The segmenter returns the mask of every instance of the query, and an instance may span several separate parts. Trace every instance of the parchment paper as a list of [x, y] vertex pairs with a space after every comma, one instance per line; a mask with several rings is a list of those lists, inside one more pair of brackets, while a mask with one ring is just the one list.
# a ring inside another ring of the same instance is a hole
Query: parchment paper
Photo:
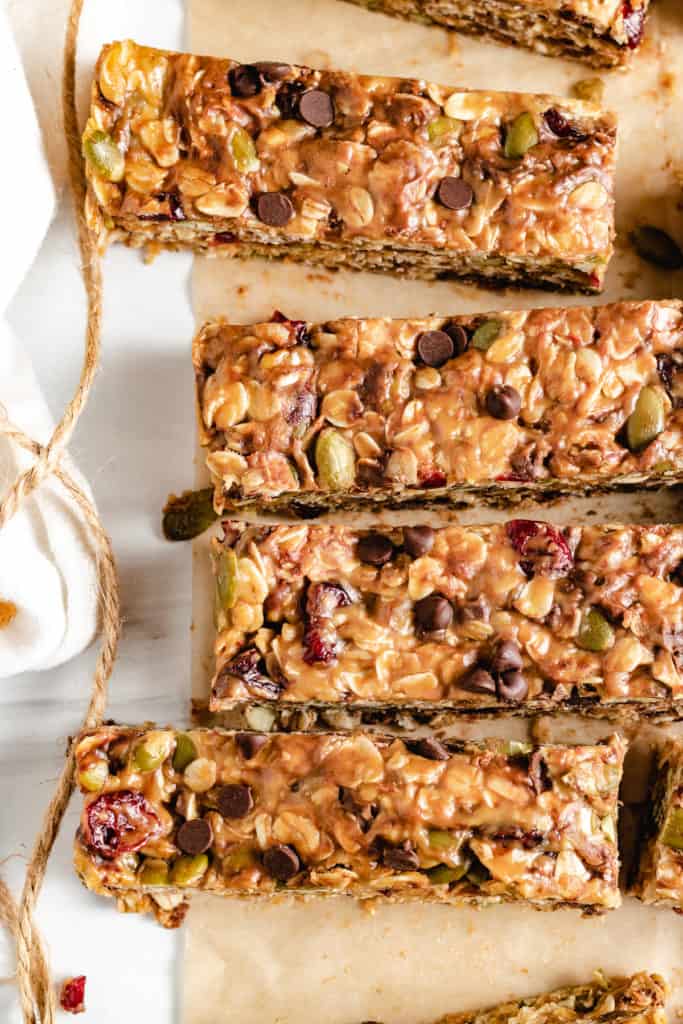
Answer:
[[[348, 899], [250, 904], [242, 901], [201, 898], [194, 901], [188, 921], [183, 983], [183, 1024], [314, 1024], [352, 1024], [371, 1019], [393, 1024], [424, 1024], [444, 1013], [536, 993], [560, 984], [585, 982], [596, 968], [619, 974], [641, 969], [661, 970], [672, 985], [671, 1015], [683, 1015], [683, 919], [669, 911], [647, 909], [631, 900], [604, 918], [582, 919], [571, 910], [545, 914], [510, 906], [477, 911], [435, 906], [358, 906]], [[371, 72], [406, 75], [474, 87], [569, 93], [573, 82], [596, 74], [578, 64], [542, 58], [370, 13], [335, 0], [188, 0], [189, 49], [247, 60], [278, 59]], [[606, 104], [620, 113], [620, 157], [617, 193], [618, 246], [603, 299], [683, 296], [683, 275], [664, 273], [640, 261], [628, 245], [628, 233], [636, 223], [653, 223], [683, 240], [680, 181], [683, 164], [683, 82], [683, 7], [680, 0], [661, 0], [655, 7], [645, 45], [629, 74], [605, 74]], [[332, 273], [294, 265], [196, 259], [193, 298], [197, 322], [222, 313], [241, 323], [265, 319], [277, 308], [296, 318], [326, 319], [342, 315], [419, 315], [588, 302], [592, 300], [529, 292], [491, 292], [449, 282], [425, 283], [351, 272]], [[561, 521], [590, 518], [636, 521], [680, 520], [680, 496], [669, 494], [610, 497], [560, 504], [540, 514]], [[193, 697], [206, 700], [212, 636], [206, 537], [194, 544]], [[639, 729], [628, 762], [623, 819], [627, 852], [634, 811], [647, 795], [647, 762], [655, 728]], [[544, 720], [535, 727], [539, 737], [572, 741], [591, 740], [611, 731], [606, 723]], [[458, 725], [458, 735], [525, 735], [525, 722]], [[435, 515], [384, 513], [384, 521], [435, 521]], [[500, 518], [490, 512], [459, 514], [461, 522]]]

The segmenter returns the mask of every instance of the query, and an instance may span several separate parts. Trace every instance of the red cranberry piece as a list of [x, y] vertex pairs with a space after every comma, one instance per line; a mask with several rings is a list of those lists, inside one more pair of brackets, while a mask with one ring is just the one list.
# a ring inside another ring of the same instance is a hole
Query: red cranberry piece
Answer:
[[307, 664], [328, 664], [335, 660], [341, 648], [341, 643], [332, 620], [335, 610], [352, 604], [352, 597], [344, 587], [335, 583], [322, 582], [309, 585], [306, 600], [306, 625], [303, 636], [304, 660]]
[[543, 575], [554, 578], [566, 576], [573, 568], [573, 555], [565, 538], [559, 530], [547, 523], [520, 519], [509, 521], [506, 527], [507, 535], [514, 549], [520, 556], [520, 565], [526, 576]]
[[239, 653], [224, 666], [216, 683], [216, 689], [221, 690], [221, 680], [227, 676], [235, 676], [242, 680], [254, 696], [258, 696], [268, 699], [277, 699], [281, 691], [281, 686], [262, 671], [263, 661], [261, 653], [254, 647], [250, 647]]
[[436, 468], [432, 468], [419, 472], [419, 477], [420, 485], [424, 488], [433, 488], [445, 486], [446, 482], [446, 474], [442, 471]]
[[136, 851], [158, 836], [161, 830], [161, 824], [156, 812], [141, 793], [127, 790], [102, 794], [86, 807], [86, 843], [103, 858], [113, 860], [122, 853]]
[[85, 1011], [85, 995], [86, 975], [78, 976], [65, 980], [62, 986], [60, 996], [60, 1005], [61, 1009], [68, 1013], [77, 1014]]
[[549, 108], [543, 115], [544, 121], [547, 127], [552, 134], [559, 138], [582, 138], [583, 134], [578, 127], [556, 108]]
[[644, 32], [645, 14], [645, 6], [634, 9], [630, 0], [626, 0], [622, 6], [622, 13], [624, 21], [624, 27], [627, 39], [627, 44], [630, 49], [636, 49], [642, 40]]
[[271, 322], [287, 324], [297, 344], [306, 344], [309, 339], [308, 329], [306, 321], [289, 319], [286, 315], [279, 310], [275, 310], [271, 317]]

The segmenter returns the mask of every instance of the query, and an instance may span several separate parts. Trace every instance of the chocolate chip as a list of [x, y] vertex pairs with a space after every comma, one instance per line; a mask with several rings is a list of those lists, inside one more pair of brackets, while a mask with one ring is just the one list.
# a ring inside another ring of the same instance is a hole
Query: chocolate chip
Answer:
[[335, 117], [334, 104], [329, 94], [320, 89], [311, 89], [302, 94], [298, 102], [298, 111], [299, 117], [310, 125], [317, 128], [329, 127], [333, 122]]
[[176, 843], [183, 852], [193, 856], [204, 853], [211, 845], [213, 841], [213, 833], [209, 822], [203, 818], [197, 818], [184, 822], [177, 832]]
[[255, 62], [254, 66], [260, 74], [263, 80], [268, 83], [274, 83], [284, 80], [291, 72], [291, 65], [284, 63], [268, 61]]
[[408, 554], [415, 558], [421, 557], [429, 553], [433, 546], [435, 538], [435, 532], [430, 526], [424, 525], [425, 526], [406, 527], [403, 531], [403, 544], [404, 548]]
[[246, 760], [251, 760], [263, 747], [267, 743], [268, 739], [267, 735], [252, 733], [240, 733], [235, 736], [235, 743], [242, 756]]
[[445, 630], [450, 626], [453, 620], [453, 609], [449, 601], [444, 597], [438, 594], [432, 594], [416, 602], [414, 609], [415, 619], [419, 627], [426, 632]]
[[494, 387], [486, 394], [486, 408], [489, 414], [496, 419], [505, 420], [510, 420], [517, 417], [521, 408], [521, 399], [519, 394], [514, 387], [507, 385], [502, 387]]
[[255, 203], [255, 211], [259, 220], [270, 226], [281, 227], [287, 224], [294, 217], [294, 207], [288, 196], [280, 192], [264, 192], [257, 196]]
[[262, 88], [262, 83], [261, 76], [257, 67], [250, 64], [243, 64], [233, 68], [229, 72], [228, 78], [232, 94], [239, 98], [249, 98], [259, 94]]
[[383, 850], [382, 857], [383, 864], [393, 870], [398, 871], [407, 871], [419, 869], [420, 864], [418, 855], [408, 842], [399, 847], [387, 847]]
[[496, 692], [496, 684], [492, 675], [481, 666], [476, 666], [467, 673], [456, 682], [457, 687], [468, 692], [492, 694]]
[[499, 698], [510, 701], [521, 701], [525, 699], [528, 694], [528, 684], [523, 674], [519, 671], [507, 671], [498, 679], [497, 689]]
[[444, 330], [432, 330], [420, 333], [416, 341], [416, 351], [422, 362], [431, 367], [439, 367], [452, 358], [455, 350], [453, 340]]
[[435, 194], [435, 199], [442, 205], [449, 209], [456, 211], [465, 209], [472, 205], [474, 196], [471, 186], [458, 177], [447, 176], [441, 179]]
[[411, 752], [426, 759], [438, 761], [445, 761], [450, 759], [450, 753], [445, 744], [434, 737], [427, 737], [414, 741], [407, 742], [406, 745]]
[[490, 665], [492, 671], [497, 674], [501, 674], [511, 671], [517, 671], [521, 669], [523, 663], [520, 649], [518, 645], [512, 641], [500, 641], [498, 644]]
[[216, 795], [217, 809], [223, 817], [233, 819], [242, 819], [253, 809], [254, 803], [251, 788], [245, 784], [229, 784], [220, 787]]
[[296, 851], [287, 845], [282, 844], [270, 848], [263, 854], [263, 864], [269, 875], [279, 881], [287, 881], [294, 877], [300, 870], [300, 860]]
[[360, 538], [357, 544], [356, 552], [358, 557], [362, 562], [375, 566], [380, 567], [386, 564], [391, 558], [394, 551], [394, 547], [390, 539], [384, 535], [377, 533], [369, 533]]
[[444, 330], [449, 336], [453, 342], [455, 355], [461, 355], [469, 348], [469, 339], [467, 333], [460, 324], [452, 323], [445, 326]]

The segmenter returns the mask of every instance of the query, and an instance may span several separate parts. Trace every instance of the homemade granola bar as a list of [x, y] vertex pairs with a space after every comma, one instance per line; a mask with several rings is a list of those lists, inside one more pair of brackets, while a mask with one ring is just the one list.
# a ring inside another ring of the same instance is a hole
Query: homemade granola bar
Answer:
[[345, 319], [315, 324], [274, 316], [271, 322], [244, 327], [213, 320], [202, 326], [193, 347], [201, 437], [214, 484], [216, 512], [244, 508], [310, 515], [335, 508], [425, 506], [440, 502], [509, 505], [511, 501], [680, 481], [683, 473], [683, 303], [646, 301], [591, 308], [540, 309], [412, 320]]
[[75, 846], [75, 867], [87, 888], [118, 899], [122, 910], [158, 910], [166, 924], [177, 924], [188, 889], [233, 896], [271, 896], [276, 893], [311, 894], [478, 904], [523, 901], [545, 910], [567, 905], [594, 914], [619, 906], [617, 827], [618, 795], [625, 745], [618, 736], [596, 746], [543, 746], [501, 741], [444, 744], [432, 738], [410, 742], [370, 734], [294, 733], [268, 735], [196, 728], [184, 734], [168, 729], [105, 726], [82, 734], [76, 745], [77, 778], [85, 799]]
[[659, 750], [652, 784], [649, 795], [648, 816], [643, 834], [640, 859], [633, 889], [634, 894], [645, 903], [666, 905], [683, 914], [683, 740], [669, 740]]
[[646, 1024], [666, 1024], [664, 1008], [669, 991], [664, 979], [659, 975], [640, 972], [630, 977], [622, 978], [606, 977], [596, 972], [593, 982], [579, 986], [568, 986], [540, 996], [504, 1003], [486, 1010], [445, 1015], [437, 1024], [542, 1024]]
[[470, 91], [407, 79], [360, 76], [344, 71], [323, 71], [273, 62], [240, 65], [234, 61], [158, 51], [127, 41], [105, 46], [98, 62], [83, 145], [88, 183], [87, 220], [103, 244], [112, 236], [135, 246], [181, 247], [233, 256], [283, 256], [338, 267], [388, 271], [429, 278], [451, 276], [595, 292], [601, 289], [612, 248], [616, 118], [590, 103], [548, 96]]
[[579, 59], [597, 67], [608, 67], [626, 64], [642, 41], [650, 0], [351, 0], [371, 10], [436, 24], [474, 35], [481, 35], [494, 40], [526, 47], [544, 54]]
[[683, 717], [683, 526], [578, 526], [561, 529], [544, 522], [518, 519], [490, 526], [402, 527], [357, 531], [342, 526], [297, 524], [265, 527], [226, 521], [223, 540], [212, 540], [216, 595], [216, 661], [209, 709], [221, 711], [252, 704], [373, 712], [403, 709], [520, 715], [559, 711], [607, 715], [625, 709], [640, 715]]

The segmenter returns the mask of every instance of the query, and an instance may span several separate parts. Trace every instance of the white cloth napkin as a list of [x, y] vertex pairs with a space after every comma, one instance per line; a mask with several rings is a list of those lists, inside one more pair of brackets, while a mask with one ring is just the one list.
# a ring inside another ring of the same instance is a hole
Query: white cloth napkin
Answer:
[[[56, 480], [45, 482], [23, 505], [12, 521], [0, 531], [0, 601], [12, 602], [18, 610], [11, 624], [0, 630], [0, 679], [27, 670], [47, 669], [67, 660], [90, 643], [97, 628], [97, 578], [94, 554], [81, 513]], [[5, 197], [3, 230], [0, 240], [0, 402], [10, 422], [36, 440], [46, 442], [54, 427], [29, 361], [4, 316], [10, 300], [32, 264], [51, 221], [56, 203], [54, 188], [44, 154], [40, 131], [14, 39], [4, 8], [0, 6], [0, 95], [5, 96], [5, 111], [11, 121], [5, 132], [13, 143], [0, 162], [0, 194]], [[0, 497], [21, 470], [29, 466], [32, 459], [0, 434]], [[70, 462], [64, 465], [90, 497], [87, 485]]]

